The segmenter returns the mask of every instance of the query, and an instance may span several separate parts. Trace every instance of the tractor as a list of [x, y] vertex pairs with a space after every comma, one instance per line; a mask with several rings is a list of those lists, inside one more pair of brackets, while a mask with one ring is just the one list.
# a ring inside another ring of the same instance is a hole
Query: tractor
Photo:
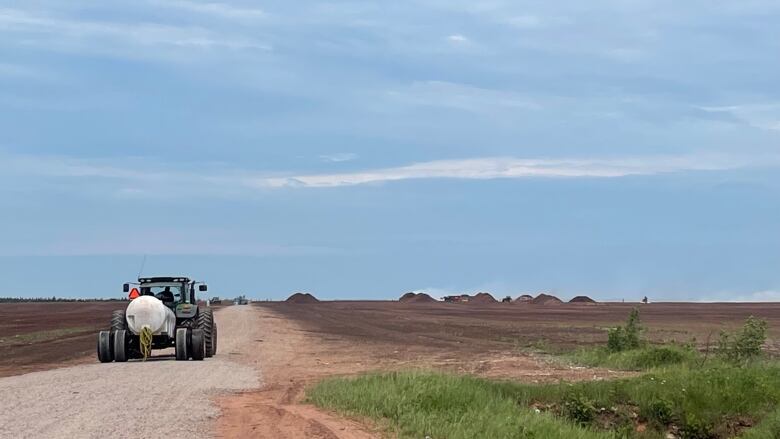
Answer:
[[217, 326], [211, 309], [198, 304], [196, 297], [196, 285], [199, 292], [208, 291], [205, 283], [194, 281], [186, 277], [149, 277], [138, 279], [138, 282], [123, 284], [123, 291], [129, 294], [130, 302], [125, 310], [117, 310], [112, 313], [109, 330], [100, 331], [98, 335], [97, 355], [100, 362], [125, 362], [129, 359], [147, 358], [153, 349], [175, 348], [175, 360], [200, 360], [215, 355], [217, 351]]

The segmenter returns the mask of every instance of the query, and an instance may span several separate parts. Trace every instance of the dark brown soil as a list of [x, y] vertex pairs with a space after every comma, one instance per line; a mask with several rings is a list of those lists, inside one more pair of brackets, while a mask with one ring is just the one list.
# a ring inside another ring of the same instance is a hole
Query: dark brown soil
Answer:
[[96, 348], [98, 330], [108, 329], [112, 311], [126, 308], [128, 302], [46, 302], [44, 303], [8, 303], [0, 304], [0, 377], [41, 370], [72, 364], [74, 360], [93, 354]]
[[310, 293], [295, 293], [289, 297], [286, 301], [287, 303], [304, 304], [317, 303], [320, 301]]
[[593, 304], [597, 303], [596, 301], [591, 298], [587, 296], [576, 296], [569, 301], [569, 303], [589, 303]]
[[552, 305], [564, 303], [560, 299], [554, 296], [541, 293], [529, 303], [536, 305]]
[[362, 343], [384, 343], [396, 349], [406, 350], [418, 348], [422, 352], [439, 350], [458, 358], [460, 352], [475, 354], [527, 346], [532, 347], [541, 343], [560, 350], [607, 343], [607, 328], [623, 323], [633, 308], [638, 307], [643, 326], [647, 329], [645, 335], [652, 341], [670, 341], [688, 342], [694, 338], [701, 348], [709, 336], [714, 344], [721, 329], [733, 330], [741, 326], [749, 315], [768, 320], [770, 333], [767, 345], [770, 352], [780, 352], [780, 303], [718, 303], [714, 304], [694, 303], [655, 303], [647, 305], [624, 303], [601, 303], [597, 306], [584, 307], [580, 304], [563, 303], [557, 306], [506, 306], [500, 303], [483, 305], [478, 307], [458, 306], [441, 302], [427, 303], [400, 303], [396, 301], [325, 301], [315, 305], [316, 312], [279, 302], [261, 304], [294, 320], [310, 331], [331, 339], [344, 339]]

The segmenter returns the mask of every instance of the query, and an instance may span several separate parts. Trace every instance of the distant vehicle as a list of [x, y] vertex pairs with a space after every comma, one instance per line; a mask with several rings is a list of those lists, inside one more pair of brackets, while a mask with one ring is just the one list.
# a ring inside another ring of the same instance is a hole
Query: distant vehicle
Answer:
[[216, 304], [221, 304], [222, 302], [221, 298], [217, 296], [213, 297], [212, 297], [209, 302], [213, 305]]
[[237, 305], [247, 305], [249, 304], [249, 300], [247, 299], [245, 295], [243, 295], [236, 297], [234, 300], [234, 304]]
[[511, 296], [507, 296], [502, 299], [503, 304], [504, 303], [511, 303], [512, 301], [512, 300]]
[[450, 303], [464, 303], [469, 302], [470, 298], [471, 297], [467, 294], [463, 294], [461, 295], [447, 296], [443, 297], [443, 301]]

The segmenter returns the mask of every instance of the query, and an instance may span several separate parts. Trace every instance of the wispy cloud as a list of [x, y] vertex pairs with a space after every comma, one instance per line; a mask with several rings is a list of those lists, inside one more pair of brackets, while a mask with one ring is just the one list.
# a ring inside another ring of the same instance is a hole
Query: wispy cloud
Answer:
[[775, 302], [780, 301], [780, 290], [762, 290], [749, 293], [722, 293], [712, 296], [707, 296], [699, 300], [706, 302]]
[[762, 129], [769, 130], [780, 130], [780, 103], [766, 103], [764, 104], [749, 104], [726, 106], [704, 107], [697, 107], [702, 110], [715, 113], [727, 113], [751, 126]]
[[53, 75], [38, 69], [18, 64], [0, 63], [0, 77], [5, 77], [26, 80], [49, 80], [53, 79]]
[[[91, 192], [96, 186], [112, 191], [116, 197], [183, 195], [196, 193], [200, 196], [233, 196], [254, 189], [297, 188], [329, 188], [418, 179], [451, 179], [474, 180], [534, 178], [615, 178], [636, 175], [648, 175], [692, 171], [713, 171], [734, 169], [752, 166], [780, 166], [780, 157], [724, 156], [712, 155], [655, 156], [620, 158], [575, 158], [535, 159], [508, 157], [489, 157], [453, 160], [438, 160], [393, 167], [341, 173], [318, 173], [285, 175], [285, 172], [264, 173], [253, 170], [226, 167], [216, 164], [204, 164], [180, 165], [177, 171], [156, 160], [137, 158], [90, 160], [53, 156], [0, 155], [7, 171], [0, 178], [8, 178], [18, 182], [30, 177], [38, 181], [57, 178], [61, 182], [70, 179], [92, 183], [87, 186]], [[94, 185], [98, 181], [104, 181], [105, 185]], [[349, 157], [336, 157], [343, 160]]]
[[253, 8], [243, 8], [224, 3], [216, 2], [203, 2], [180, 0], [153, 0], [152, 3], [156, 5], [179, 9], [187, 11], [225, 18], [240, 21], [253, 21], [265, 17], [266, 13], [261, 9]]
[[320, 159], [325, 162], [329, 162], [334, 163], [350, 161], [354, 160], [359, 156], [354, 153], [334, 153], [336, 154], [319, 155]]
[[[147, 22], [125, 23], [106, 21], [93, 21], [70, 17], [44, 15], [17, 9], [0, 9], [0, 28], [7, 42], [16, 41], [20, 44], [41, 46], [50, 49], [79, 49], [101, 52], [124, 49], [128, 49], [134, 46], [205, 49], [219, 48], [236, 50], [243, 49], [272, 50], [270, 45], [247, 38], [231, 36], [222, 32], [194, 26], [179, 26]], [[11, 35], [18, 34], [15, 41]]]
[[415, 179], [447, 178], [481, 180], [515, 178], [578, 178], [611, 178], [635, 175], [649, 175], [674, 172], [734, 169], [747, 165], [749, 161], [726, 157], [689, 155], [691, 156], [640, 157], [619, 159], [524, 159], [509, 157], [496, 157], [455, 160], [443, 160], [418, 163], [406, 166], [337, 174], [313, 174], [288, 177], [258, 178], [247, 180], [247, 184], [257, 187], [335, 187]]
[[484, 88], [464, 84], [442, 81], [416, 81], [406, 88], [396, 89], [388, 92], [387, 96], [391, 99], [407, 104], [416, 105], [445, 107], [469, 111], [488, 111], [496, 109], [518, 109], [535, 110], [540, 108], [539, 104], [532, 99], [524, 95], [510, 91]]
[[453, 34], [448, 36], [447, 37], [447, 41], [454, 44], [466, 44], [470, 43], [470, 39], [465, 36], [460, 34]]

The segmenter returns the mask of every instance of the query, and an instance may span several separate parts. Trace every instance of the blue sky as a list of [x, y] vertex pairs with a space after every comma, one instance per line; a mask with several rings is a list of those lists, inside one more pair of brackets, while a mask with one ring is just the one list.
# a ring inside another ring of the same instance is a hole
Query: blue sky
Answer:
[[185, 273], [209, 281], [213, 294], [279, 298], [303, 289], [323, 298], [394, 298], [411, 289], [435, 294], [488, 290], [497, 295], [551, 291], [565, 298], [584, 293], [600, 299], [713, 300], [776, 300], [780, 296], [780, 5], [775, 1], [543, 1], [289, 2], [213, 2], [149, 0], [109, 2], [0, 1], [0, 271], [3, 295], [117, 296], [122, 282], [134, 278], [146, 254], [145, 274]]

